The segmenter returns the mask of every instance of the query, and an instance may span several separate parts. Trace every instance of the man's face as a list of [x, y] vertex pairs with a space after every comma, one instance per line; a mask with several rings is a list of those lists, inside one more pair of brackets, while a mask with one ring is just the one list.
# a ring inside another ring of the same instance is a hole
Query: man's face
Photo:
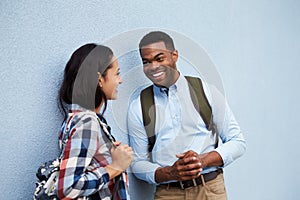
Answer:
[[141, 51], [141, 55], [142, 59], [144, 72], [147, 77], [156, 85], [160, 86], [169, 87], [175, 83], [178, 77], [178, 72], [176, 67], [176, 63], [178, 58], [178, 54], [176, 50], [172, 51], [172, 52], [166, 48], [165, 43], [163, 42], [157, 42], [142, 47]]

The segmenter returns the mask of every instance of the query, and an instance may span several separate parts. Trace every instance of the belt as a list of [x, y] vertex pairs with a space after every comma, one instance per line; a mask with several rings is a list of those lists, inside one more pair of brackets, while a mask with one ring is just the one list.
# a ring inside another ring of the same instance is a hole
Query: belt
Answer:
[[218, 170], [207, 173], [202, 175], [197, 178], [191, 180], [183, 181], [172, 182], [164, 184], [160, 184], [160, 185], [170, 187], [177, 187], [182, 189], [186, 189], [188, 188], [197, 186], [202, 184], [202, 181], [201, 176], [203, 176], [204, 181], [207, 182], [214, 179], [219, 175], [217, 174], [223, 173], [223, 171], [222, 169], [218, 169]]

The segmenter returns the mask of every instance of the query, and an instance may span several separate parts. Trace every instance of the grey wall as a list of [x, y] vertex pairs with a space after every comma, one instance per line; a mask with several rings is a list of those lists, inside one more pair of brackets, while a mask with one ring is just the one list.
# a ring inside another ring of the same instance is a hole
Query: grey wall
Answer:
[[[41, 162], [53, 158], [57, 153], [57, 136], [62, 118], [57, 108], [56, 98], [64, 67], [72, 52], [78, 47], [88, 42], [105, 43], [125, 32], [149, 28], [165, 29], [183, 34], [205, 49], [222, 78], [226, 96], [241, 126], [247, 140], [248, 148], [246, 154], [236, 162], [226, 168], [225, 175], [229, 199], [236, 200], [260, 199], [265, 200], [286, 199], [293, 200], [299, 196], [300, 172], [299, 151], [297, 147], [300, 137], [298, 131], [300, 105], [299, 82], [300, 22], [300, 1], [292, 0], [263, 0], [241, 1], [230, 0], [220, 1], [215, 0], [169, 1], [140, 1], [136, 0], [126, 1], [43, 1], [24, 1], [2, 0], [0, 4], [0, 51], [0, 78], [1, 82], [0, 93], [0, 133], [2, 137], [0, 141], [0, 167], [1, 187], [0, 199], [32, 199], [35, 177], [35, 171]], [[113, 127], [114, 134], [125, 143], [127, 142], [126, 134], [119, 123], [110, 103], [107, 117]], [[132, 67], [141, 64], [136, 53], [132, 52], [127, 58], [119, 58], [123, 77]], [[151, 196], [131, 177], [131, 199], [137, 200]], [[138, 77], [131, 76], [124, 79], [133, 79]], [[138, 44], [138, 37], [134, 45]]]

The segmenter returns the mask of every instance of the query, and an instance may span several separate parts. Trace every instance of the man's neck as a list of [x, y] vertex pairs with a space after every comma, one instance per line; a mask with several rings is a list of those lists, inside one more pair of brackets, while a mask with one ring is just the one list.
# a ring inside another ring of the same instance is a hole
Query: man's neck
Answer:
[[156, 86], [162, 88], [169, 88], [176, 83], [179, 78], [180, 74], [180, 72], [178, 71], [176, 71], [173, 76], [173, 80], [172, 80], [167, 83], [167, 85], [163, 85], [153, 84]]

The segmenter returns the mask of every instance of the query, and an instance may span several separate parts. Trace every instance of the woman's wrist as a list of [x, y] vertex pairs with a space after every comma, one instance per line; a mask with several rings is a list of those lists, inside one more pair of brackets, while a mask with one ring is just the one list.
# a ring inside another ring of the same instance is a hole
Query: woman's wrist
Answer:
[[110, 180], [114, 178], [123, 172], [121, 171], [123, 170], [118, 169], [118, 168], [111, 164], [112, 165], [106, 165], [108, 166], [104, 167], [107, 172], [109, 175]]

